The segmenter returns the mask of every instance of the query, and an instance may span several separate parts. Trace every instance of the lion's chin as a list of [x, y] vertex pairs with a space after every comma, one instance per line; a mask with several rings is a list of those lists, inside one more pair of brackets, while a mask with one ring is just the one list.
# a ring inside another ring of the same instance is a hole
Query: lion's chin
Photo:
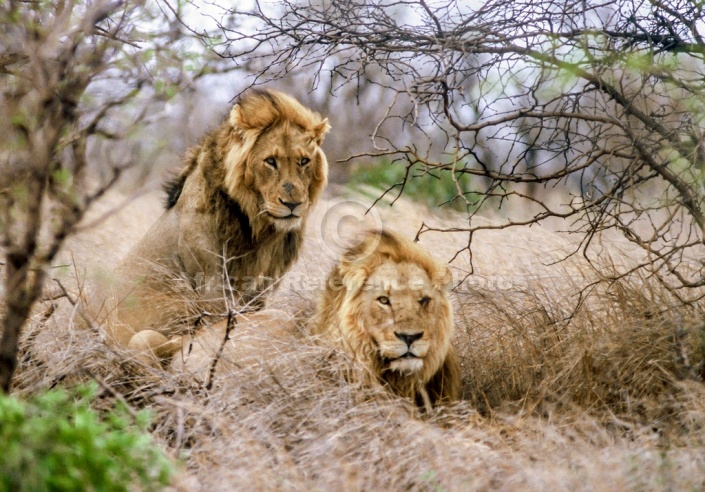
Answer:
[[420, 371], [423, 366], [423, 359], [416, 357], [403, 357], [390, 361], [389, 366], [389, 370], [401, 373], [405, 375], [410, 375]]
[[286, 232], [300, 229], [302, 220], [301, 217], [292, 215], [282, 218], [274, 216], [270, 214], [271, 221], [272, 223], [278, 231]]

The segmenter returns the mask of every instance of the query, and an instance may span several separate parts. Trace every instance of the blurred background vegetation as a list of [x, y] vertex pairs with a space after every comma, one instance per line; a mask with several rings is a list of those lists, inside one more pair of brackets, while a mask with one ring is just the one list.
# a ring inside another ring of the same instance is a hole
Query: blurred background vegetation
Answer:
[[456, 174], [447, 170], [433, 171], [426, 169], [419, 165], [413, 165], [406, 167], [386, 161], [381, 161], [355, 166], [350, 170], [347, 185], [350, 191], [361, 193], [372, 199], [385, 198], [387, 202], [392, 202], [402, 195], [408, 199], [431, 208], [445, 207], [452, 210], [469, 212], [479, 203], [480, 193], [473, 191], [472, 179], [469, 175], [461, 173]]

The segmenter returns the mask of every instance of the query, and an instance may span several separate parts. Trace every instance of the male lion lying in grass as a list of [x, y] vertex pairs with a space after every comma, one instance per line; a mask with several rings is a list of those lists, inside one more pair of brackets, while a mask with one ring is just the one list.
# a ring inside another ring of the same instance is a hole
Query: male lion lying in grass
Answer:
[[[369, 379], [379, 381], [397, 394], [411, 399], [428, 410], [432, 405], [457, 400], [460, 392], [461, 374], [457, 356], [451, 344], [454, 328], [452, 309], [446, 293], [452, 279], [447, 267], [437, 262], [419, 246], [389, 231], [367, 232], [359, 244], [347, 250], [328, 278], [326, 288], [310, 326], [311, 334], [361, 362]], [[233, 336], [243, 335], [241, 339], [225, 341], [226, 322], [219, 323], [194, 339], [185, 336], [183, 353], [174, 358], [171, 368], [192, 372], [204, 377], [217, 357], [222, 368], [246, 365], [257, 360], [266, 360], [267, 352], [280, 350], [297, 342], [294, 338], [295, 328], [281, 311], [263, 311], [231, 328]], [[254, 341], [249, 333], [257, 333]]]
[[446, 266], [437, 262], [419, 246], [389, 231], [374, 231], [366, 234], [362, 242], [344, 253], [339, 264], [328, 277], [326, 289], [318, 308], [311, 332], [335, 344], [341, 350], [348, 352], [365, 365], [373, 376], [388, 386], [396, 393], [413, 399], [427, 408], [436, 403], [457, 400], [461, 385], [460, 368], [455, 351], [451, 345], [454, 328], [452, 308], [447, 296], [447, 291], [452, 281], [452, 275]]
[[118, 345], [167, 359], [180, 345], [167, 338], [184, 333], [201, 311], [224, 312], [227, 304], [262, 308], [265, 292], [288, 270], [299, 254], [307, 215], [320, 196], [326, 184], [328, 163], [320, 146], [329, 127], [327, 121], [285, 94], [269, 90], [249, 92], [235, 105], [226, 120], [186, 154], [185, 164], [175, 179], [167, 185], [167, 209], [117, 269], [115, 299], [117, 306], [108, 325], [108, 334]]

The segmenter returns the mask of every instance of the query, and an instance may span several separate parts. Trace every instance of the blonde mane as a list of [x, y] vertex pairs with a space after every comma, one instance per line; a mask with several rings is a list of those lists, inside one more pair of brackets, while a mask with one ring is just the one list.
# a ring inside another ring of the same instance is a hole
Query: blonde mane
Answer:
[[[329, 276], [312, 328], [312, 333], [332, 342], [364, 364], [377, 380], [389, 386], [393, 392], [413, 399], [416, 403], [427, 407], [433, 404], [457, 400], [460, 389], [460, 369], [456, 354], [450, 342], [454, 332], [452, 309], [446, 293], [453, 278], [447, 267], [437, 262], [419, 246], [390, 231], [368, 231], [357, 245], [347, 250]], [[390, 369], [389, 358], [383, 351], [383, 345], [397, 343], [408, 332], [426, 344], [429, 350], [413, 364], [421, 367], [407, 373]], [[375, 304], [375, 289], [380, 290], [386, 304], [399, 303], [398, 313], [403, 309], [414, 313], [402, 323], [396, 315], [385, 314], [384, 310]], [[422, 291], [408, 287], [408, 280], [413, 277], [419, 286], [425, 282], [424, 294], [417, 294]], [[424, 296], [423, 302], [433, 303], [432, 308], [418, 307], [418, 300], [415, 296]], [[375, 308], [382, 313], [376, 315]]]

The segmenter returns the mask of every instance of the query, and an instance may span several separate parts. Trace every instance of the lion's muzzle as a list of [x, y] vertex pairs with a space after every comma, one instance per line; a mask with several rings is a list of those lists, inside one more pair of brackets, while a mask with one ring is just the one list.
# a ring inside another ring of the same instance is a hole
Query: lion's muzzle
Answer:
[[389, 370], [396, 371], [405, 374], [411, 374], [421, 370], [424, 364], [423, 357], [427, 354], [429, 346], [428, 341], [423, 340], [423, 332], [414, 332], [410, 333], [401, 331], [394, 331], [395, 340], [388, 340], [380, 344], [380, 351]]

